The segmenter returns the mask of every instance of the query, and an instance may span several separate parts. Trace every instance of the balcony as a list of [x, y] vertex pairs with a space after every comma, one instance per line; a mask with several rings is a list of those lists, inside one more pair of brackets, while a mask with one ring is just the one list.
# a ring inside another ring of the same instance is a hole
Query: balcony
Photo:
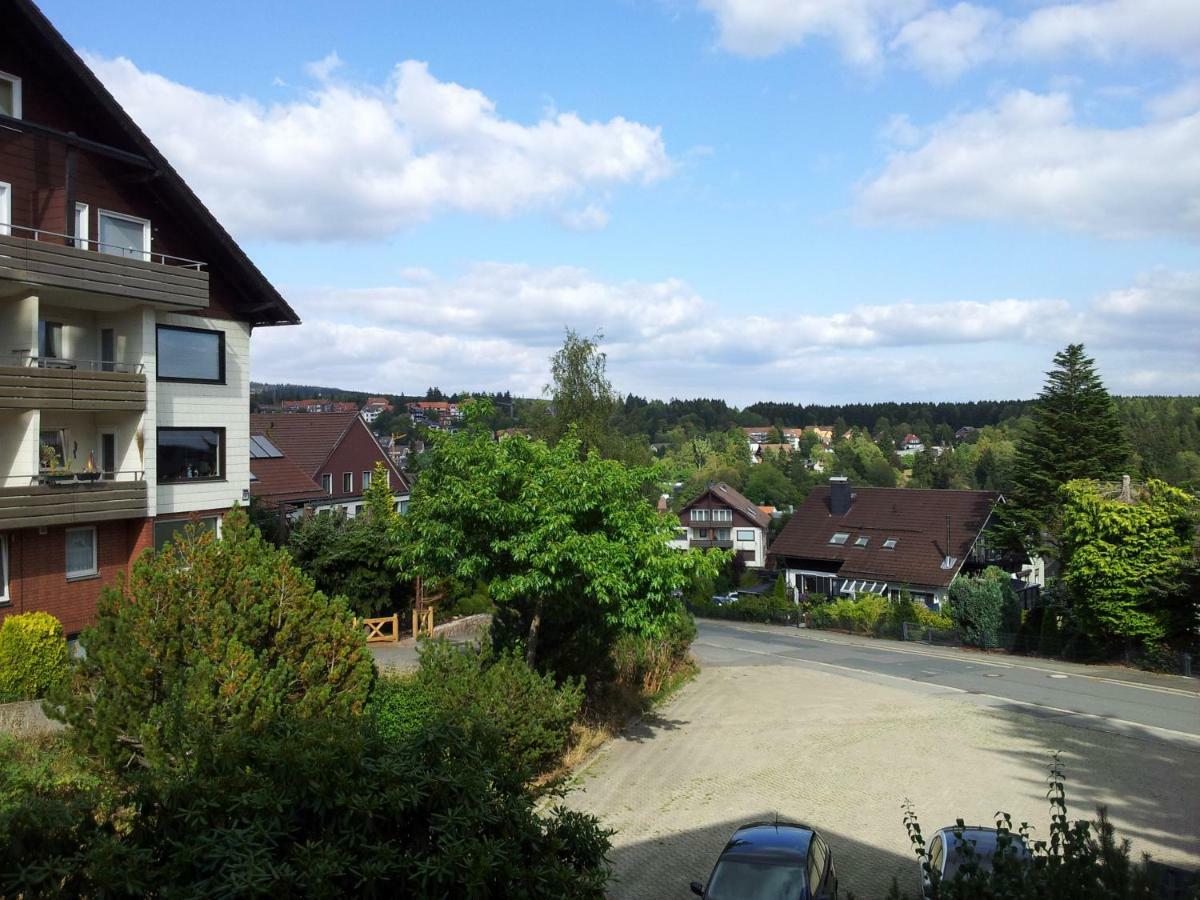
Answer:
[[733, 540], [706, 540], [694, 539], [689, 542], [689, 548], [694, 549], [732, 549], [734, 545]]
[[209, 304], [209, 275], [201, 262], [150, 252], [132, 254], [126, 249], [57, 233], [6, 224], [0, 231], [0, 279], [71, 292], [97, 294], [162, 304], [178, 308], [205, 309]]
[[147, 514], [147, 489], [143, 472], [114, 472], [101, 476], [97, 473], [86, 473], [34, 476], [28, 486], [0, 487], [0, 530], [21, 528], [63, 526], [132, 518], [144, 518]]
[[112, 411], [140, 411], [146, 408], [146, 379], [139, 365], [93, 360], [24, 357], [9, 365], [0, 365], [0, 408], [72, 410], [87, 412]]

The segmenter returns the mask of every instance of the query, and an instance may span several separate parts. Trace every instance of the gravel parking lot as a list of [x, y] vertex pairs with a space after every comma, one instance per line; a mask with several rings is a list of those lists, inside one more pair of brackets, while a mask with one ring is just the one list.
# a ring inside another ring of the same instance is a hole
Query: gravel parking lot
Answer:
[[901, 802], [911, 798], [928, 833], [960, 816], [971, 824], [990, 823], [998, 808], [1046, 830], [1045, 777], [1050, 751], [1062, 750], [1073, 816], [1090, 816], [1098, 804], [1107, 804], [1120, 833], [1133, 841], [1135, 854], [1146, 850], [1162, 861], [1194, 868], [1200, 865], [1200, 747], [1089, 728], [1011, 710], [982, 707], [961, 696], [939, 693], [936, 686], [846, 675], [770, 657], [700, 645], [701, 675], [659, 713], [608, 745], [580, 775], [567, 805], [598, 814], [615, 834], [613, 898], [687, 898], [689, 881], [705, 879], [726, 838], [739, 823], [778, 815], [812, 824], [825, 834], [834, 853], [843, 895], [851, 890], [859, 899], [884, 897], [894, 876], [910, 893], [917, 887], [916, 866], [901, 820]]

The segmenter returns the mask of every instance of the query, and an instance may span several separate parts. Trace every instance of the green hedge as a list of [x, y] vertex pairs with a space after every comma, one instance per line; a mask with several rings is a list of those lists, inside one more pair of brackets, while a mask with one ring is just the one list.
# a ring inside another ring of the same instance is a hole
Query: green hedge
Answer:
[[801, 609], [789, 599], [772, 594], [752, 595], [753, 594], [740, 595], [736, 602], [718, 606], [709, 599], [693, 599], [689, 605], [696, 616], [711, 618], [779, 624], [798, 624]]
[[977, 576], [964, 576], [955, 580], [950, 587], [951, 616], [965, 643], [982, 648], [994, 648], [1000, 646], [1002, 633], [1011, 634], [1018, 630], [1020, 623], [1019, 603], [1010, 583], [1010, 576], [997, 567], [991, 566]]
[[32, 612], [6, 618], [0, 628], [0, 701], [23, 700], [41, 698], [52, 687], [60, 683], [65, 676], [68, 664], [68, 652], [61, 624], [54, 616], [43, 612]]
[[440, 640], [422, 643], [420, 669], [405, 676], [385, 676], [378, 679], [367, 705], [383, 737], [394, 739], [406, 738], [426, 731], [440, 720], [468, 730], [486, 725], [500, 736], [494, 747], [499, 757], [533, 776], [554, 768], [567, 748], [571, 728], [583, 701], [583, 685], [570, 681], [557, 688], [551, 675], [542, 675], [529, 668], [521, 657], [512, 653], [496, 656], [491, 651]]
[[914, 601], [906, 596], [895, 602], [880, 595], [865, 593], [852, 598], [841, 598], [833, 602], [815, 605], [809, 611], [811, 627], [822, 629], [838, 629], [861, 634], [899, 636], [904, 622], [937, 629], [948, 629], [952, 627], [950, 616], [934, 613], [922, 604]]

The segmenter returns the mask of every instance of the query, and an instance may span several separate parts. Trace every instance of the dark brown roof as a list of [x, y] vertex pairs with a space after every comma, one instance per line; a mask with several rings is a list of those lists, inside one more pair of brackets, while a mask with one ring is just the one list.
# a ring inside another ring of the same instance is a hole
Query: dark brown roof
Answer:
[[[299, 324], [299, 317], [104, 86], [70, 45], [31, 0], [12, 0], [1, 7], [6, 27], [15, 27], [14, 15], [32, 30], [33, 40], [40, 41], [42, 51], [62, 61], [67, 78], [62, 90], [83, 92], [91, 97], [121, 134], [149, 163], [152, 170], [151, 188], [160, 191], [181, 217], [186, 216], [208, 240], [208, 245], [219, 258], [207, 260], [220, 266], [221, 273], [235, 289], [237, 312], [254, 325]], [[79, 138], [97, 137], [80, 133]]]
[[[859, 487], [855, 489], [849, 511], [837, 517], [831, 515], [829, 486], [815, 488], [772, 544], [768, 553], [782, 565], [785, 559], [840, 563], [837, 576], [904, 585], [948, 586], [964, 562], [1000, 495], [994, 492]], [[829, 543], [835, 533], [849, 534], [845, 544]], [[956, 559], [951, 569], [941, 568], [946, 556]], [[950, 517], [950, 541], [947, 553], [946, 518]], [[883, 549], [889, 537], [897, 540], [894, 549]], [[856, 538], [867, 537], [866, 547], [856, 546]]]
[[358, 412], [330, 412], [326, 413], [284, 414], [251, 414], [250, 419], [250, 433], [264, 435], [309, 476], [316, 474], [346, 433], [359, 419]]
[[251, 458], [250, 467], [253, 477], [250, 488], [253, 496], [274, 503], [311, 500], [329, 496], [294, 462], [285, 457]]
[[752, 503], [742, 494], [723, 482], [710, 484], [705, 492], [681, 509], [681, 514], [709, 495], [726, 502], [758, 527], [767, 528], [770, 521], [770, 516], [764, 513], [756, 504]]

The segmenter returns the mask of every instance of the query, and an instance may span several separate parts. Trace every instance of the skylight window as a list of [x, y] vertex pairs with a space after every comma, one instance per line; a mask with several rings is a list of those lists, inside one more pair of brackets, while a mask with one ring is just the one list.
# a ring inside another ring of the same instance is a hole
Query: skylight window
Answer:
[[849, 538], [849, 533], [839, 532], [831, 536], [829, 543], [837, 545], [842, 545], [846, 544]]
[[869, 537], [864, 535], [856, 538], [854, 544], [855, 547], [863, 548], [867, 546], [869, 541]]
[[888, 550], [893, 550], [897, 547], [898, 539], [891, 537], [884, 540], [883, 549]]

